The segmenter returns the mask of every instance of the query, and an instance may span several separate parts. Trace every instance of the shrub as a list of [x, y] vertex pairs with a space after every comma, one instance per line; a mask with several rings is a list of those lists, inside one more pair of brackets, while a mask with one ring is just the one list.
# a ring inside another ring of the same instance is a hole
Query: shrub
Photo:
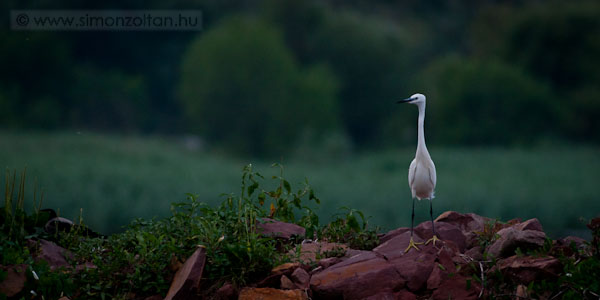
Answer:
[[336, 125], [336, 104], [337, 82], [334, 75], [323, 66], [315, 66], [303, 71], [299, 69], [290, 51], [286, 48], [280, 33], [267, 23], [248, 17], [235, 17], [227, 19], [192, 42], [183, 61], [181, 83], [179, 89], [180, 97], [189, 123], [194, 130], [202, 134], [210, 141], [240, 153], [252, 155], [269, 154], [278, 154], [287, 149], [302, 131], [309, 127], [319, 130], [326, 130]]
[[430, 134], [434, 142], [453, 144], [498, 144], [502, 145], [518, 143], [528, 144], [552, 134], [556, 132], [557, 111], [556, 102], [546, 86], [538, 82], [519, 69], [501, 62], [473, 60], [452, 56], [437, 60], [421, 74], [420, 81], [429, 102], [427, 123], [438, 129]]

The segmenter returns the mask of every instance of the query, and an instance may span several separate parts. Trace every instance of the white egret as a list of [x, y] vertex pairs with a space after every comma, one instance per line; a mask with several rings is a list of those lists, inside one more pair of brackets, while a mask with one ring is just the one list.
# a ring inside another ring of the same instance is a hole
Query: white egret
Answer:
[[418, 118], [418, 143], [415, 157], [411, 163], [409, 168], [408, 181], [412, 194], [411, 233], [410, 241], [405, 253], [412, 248], [419, 250], [417, 245], [423, 243], [416, 243], [413, 239], [414, 215], [414, 208], [415, 198], [419, 200], [426, 199], [430, 200], [430, 213], [433, 233], [433, 237], [426, 242], [426, 245], [431, 242], [435, 245], [439, 239], [436, 234], [433, 219], [432, 200], [434, 197], [434, 191], [436, 184], [436, 171], [434, 163], [427, 149], [424, 134], [424, 124], [426, 101], [426, 97], [422, 94], [417, 93], [406, 99], [398, 101], [397, 103], [408, 103], [416, 105], [419, 113]]

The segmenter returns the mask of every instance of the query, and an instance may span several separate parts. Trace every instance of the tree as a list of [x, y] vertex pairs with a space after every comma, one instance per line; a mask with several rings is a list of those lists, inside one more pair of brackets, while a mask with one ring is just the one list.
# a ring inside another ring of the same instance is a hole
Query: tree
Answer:
[[225, 20], [193, 41], [183, 60], [181, 81], [179, 89], [179, 93], [189, 125], [208, 140], [236, 152], [248, 155], [268, 155], [279, 154], [288, 149], [301, 132], [309, 127], [324, 131], [336, 127], [336, 104], [337, 82], [333, 74], [323, 66], [315, 66], [305, 70], [299, 69], [290, 51], [286, 48], [280, 33], [267, 23], [253, 17], [232, 17]]
[[560, 125], [556, 125], [557, 115], [556, 101], [547, 86], [537, 81], [518, 68], [496, 61], [482, 61], [452, 56], [437, 60], [419, 76], [421, 84], [430, 104], [428, 108], [428, 123], [438, 129], [430, 133], [436, 142], [451, 144], [489, 144], [504, 145], [516, 143], [529, 143], [554, 134]]

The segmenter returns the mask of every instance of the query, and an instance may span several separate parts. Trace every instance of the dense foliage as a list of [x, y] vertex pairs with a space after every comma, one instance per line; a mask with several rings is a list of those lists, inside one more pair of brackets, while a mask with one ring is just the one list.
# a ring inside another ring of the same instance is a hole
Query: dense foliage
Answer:
[[[283, 166], [273, 164], [280, 172], [268, 179], [247, 165], [243, 169], [239, 194], [231, 193], [217, 206], [210, 206], [200, 201], [196, 195], [188, 194], [186, 201], [172, 204], [172, 215], [166, 218], [149, 220], [137, 219], [130, 224], [126, 231], [106, 237], [91, 232], [84, 224], [81, 217], [74, 226], [49, 232], [45, 225], [49, 218], [47, 213], [40, 209], [41, 199], [34, 197], [35, 210], [30, 214], [25, 214], [25, 171], [21, 175], [15, 199], [16, 174], [6, 176], [4, 205], [0, 212], [0, 266], [24, 265], [28, 278], [26, 287], [16, 298], [23, 297], [31, 291], [52, 299], [62, 296], [90, 299], [140, 299], [157, 294], [165, 296], [173, 279], [177, 267], [199, 247], [206, 248], [207, 262], [203, 273], [202, 292], [210, 294], [227, 281], [241, 287], [257, 281], [268, 275], [272, 268], [296, 258], [287, 251], [293, 249], [295, 240], [281, 240], [260, 234], [259, 223], [269, 218], [298, 224], [306, 229], [306, 235], [295, 238], [347, 243], [358, 249], [373, 249], [378, 243], [377, 229], [371, 229], [361, 211], [351, 210], [339, 216], [329, 224], [321, 224], [313, 209], [320, 201], [306, 179], [300, 188], [296, 189], [283, 176]], [[65, 255], [70, 265], [53, 270], [42, 260], [33, 259], [37, 254], [34, 244], [37, 239], [50, 240], [71, 251], [72, 255]], [[6, 270], [0, 269], [0, 282], [7, 276]], [[360, 222], [356, 216], [361, 215]]]
[[[3, 46], [0, 53], [0, 128], [68, 128], [139, 132], [191, 133], [200, 135], [211, 144], [236, 153], [278, 156], [303, 139], [304, 131], [314, 131], [313, 143], [324, 132], [335, 131], [334, 136], [347, 136], [354, 145], [367, 148], [382, 144], [414, 143], [414, 114], [393, 104], [395, 100], [419, 91], [428, 95], [432, 107], [440, 106], [431, 114], [440, 138], [430, 142], [481, 144], [534, 143], [551, 140], [598, 142], [600, 79], [597, 72], [600, 62], [600, 3], [588, 0], [537, 2], [480, 1], [476, 3], [432, 3], [379, 1], [375, 3], [285, 0], [281, 1], [247, 1], [242, 4], [200, 1], [183, 8], [203, 10], [205, 31], [168, 33], [102, 32], [71, 33], [2, 31], [0, 36]], [[44, 3], [5, 1], [1, 8], [44, 9], [55, 7]], [[182, 8], [181, 4], [150, 2], [142, 8]], [[115, 5], [110, 1], [103, 4], [107, 7], [141, 8], [129, 0]], [[8, 13], [0, 18], [8, 23]], [[518, 126], [520, 130], [504, 132]], [[70, 8], [66, 2], [60, 8]]]

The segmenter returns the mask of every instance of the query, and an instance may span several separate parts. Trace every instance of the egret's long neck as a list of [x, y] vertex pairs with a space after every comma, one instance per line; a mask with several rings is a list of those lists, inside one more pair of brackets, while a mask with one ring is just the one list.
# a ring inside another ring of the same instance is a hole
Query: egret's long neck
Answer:
[[419, 103], [418, 106], [419, 115], [418, 118], [418, 142], [416, 154], [418, 156], [420, 155], [429, 156], [426, 145], [425, 141], [424, 132], [425, 107], [425, 103]]

